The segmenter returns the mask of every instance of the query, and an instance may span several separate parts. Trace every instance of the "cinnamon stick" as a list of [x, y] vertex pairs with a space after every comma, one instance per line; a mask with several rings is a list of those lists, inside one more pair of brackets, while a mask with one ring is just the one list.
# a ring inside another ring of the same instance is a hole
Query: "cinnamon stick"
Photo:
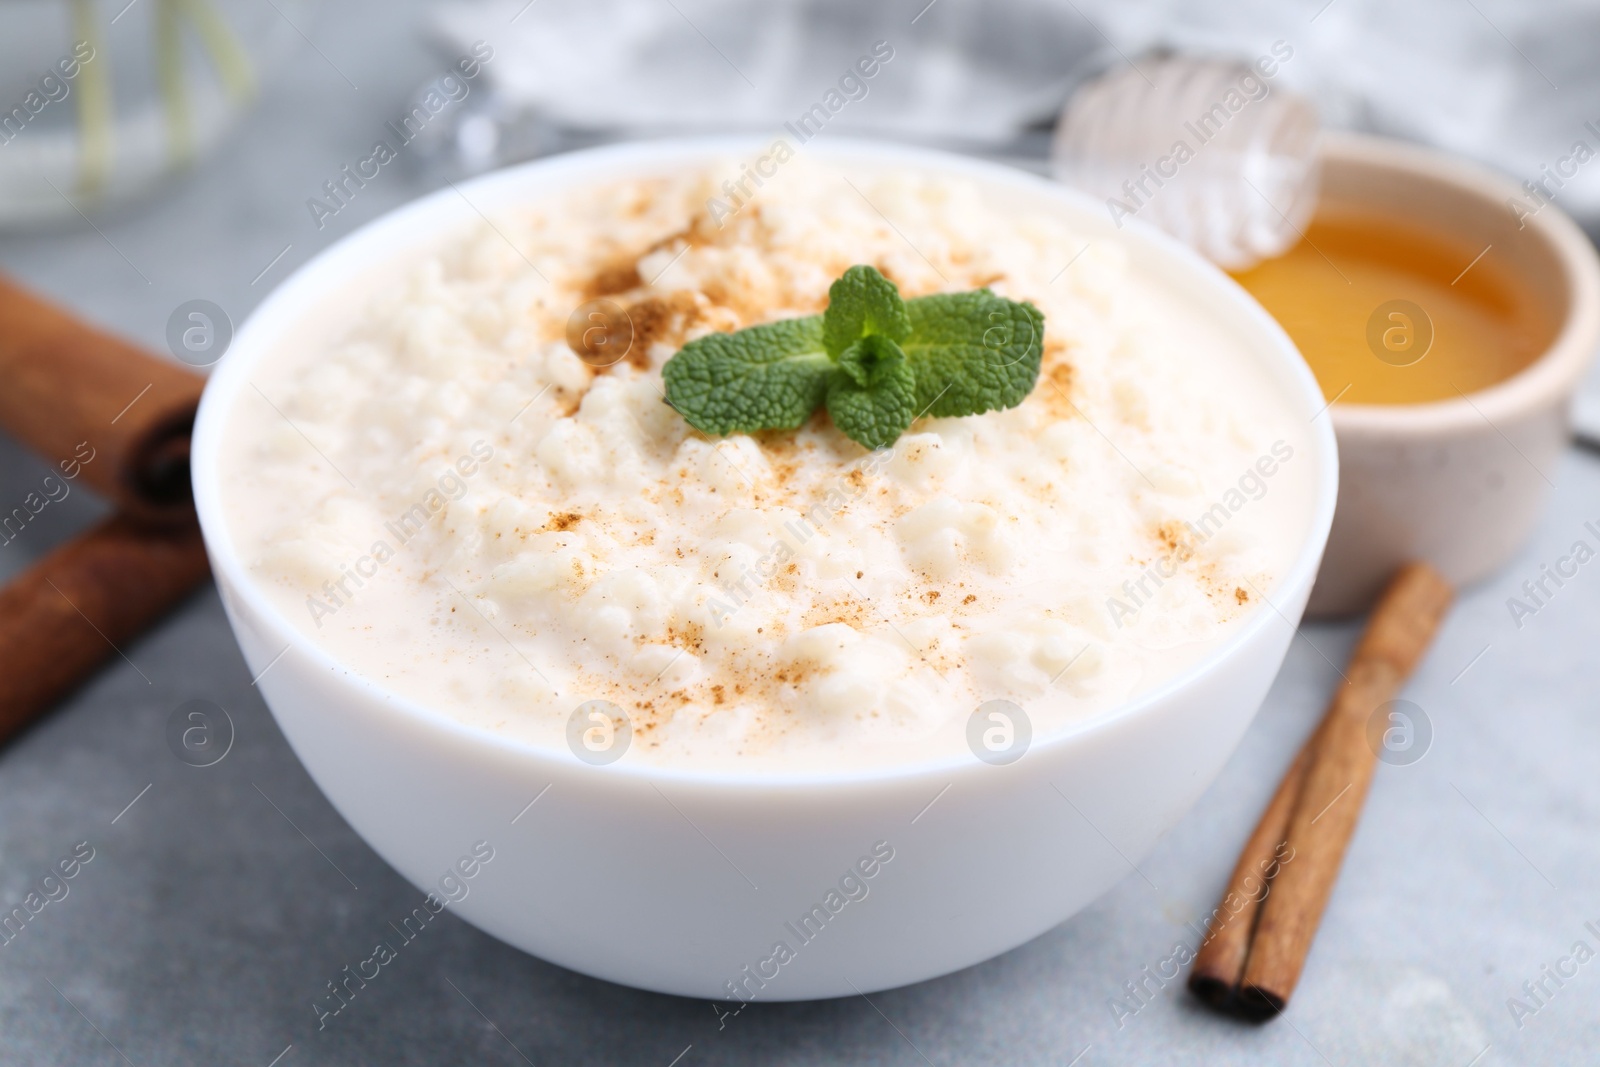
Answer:
[[127, 650], [124, 646], [178, 603], [210, 574], [197, 525], [159, 528], [120, 515], [109, 518], [36, 562], [0, 591], [0, 742], [10, 738], [76, 685], [98, 664]]
[[189, 479], [188, 442], [204, 379], [169, 361], [92, 327], [66, 311], [0, 278], [0, 411], [0, 426], [54, 464], [72, 463], [91, 487], [114, 500], [126, 514], [149, 521], [183, 523], [194, 516]]
[[1343, 684], [1339, 687], [1316, 735], [1304, 781], [1290, 816], [1287, 838], [1294, 860], [1281, 866], [1261, 907], [1239, 991], [1237, 1008], [1261, 1019], [1282, 1011], [1294, 991], [1356, 825], [1374, 770], [1377, 755], [1367, 739], [1367, 721], [1380, 706], [1393, 699], [1426, 651], [1453, 597], [1452, 589], [1442, 576], [1425, 564], [1413, 563], [1401, 569], [1384, 592], [1353, 654]]
[[[1213, 914], [1214, 919], [1196, 955], [1188, 981], [1190, 992], [1215, 1007], [1228, 1007], [1237, 993], [1243, 975], [1262, 901], [1271, 891], [1271, 881], [1293, 855], [1286, 849], [1291, 813], [1299, 795], [1315, 741], [1315, 731], [1296, 755], [1239, 856], [1223, 896]], [[1229, 900], [1244, 901], [1237, 909], [1230, 908]]]

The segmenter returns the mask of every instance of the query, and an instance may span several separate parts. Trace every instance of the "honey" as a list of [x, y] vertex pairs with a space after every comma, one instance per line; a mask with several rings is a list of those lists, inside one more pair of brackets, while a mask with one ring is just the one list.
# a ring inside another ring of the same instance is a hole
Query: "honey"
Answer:
[[1326, 398], [1352, 404], [1407, 404], [1452, 399], [1492, 386], [1528, 366], [1550, 343], [1555, 326], [1533, 293], [1497, 259], [1495, 247], [1475, 247], [1406, 221], [1378, 215], [1332, 215], [1315, 218], [1300, 242], [1287, 253], [1234, 276], [1280, 322], [1307, 360]]

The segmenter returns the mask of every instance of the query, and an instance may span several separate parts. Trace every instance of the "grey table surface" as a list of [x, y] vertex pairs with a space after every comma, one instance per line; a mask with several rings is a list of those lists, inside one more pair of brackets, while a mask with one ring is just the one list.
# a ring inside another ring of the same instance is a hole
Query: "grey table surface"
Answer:
[[[1419, 763], [1382, 767], [1298, 994], [1282, 1019], [1256, 1027], [1209, 1015], [1172, 981], [1131, 1012], [1123, 987], [1193, 936], [1188, 924], [1211, 909], [1238, 848], [1294, 751], [1318, 717], [1356, 633], [1354, 625], [1306, 625], [1254, 725], [1216, 783], [1152, 855], [1095, 904], [1032, 943], [955, 975], [863, 999], [757, 1006], [722, 1024], [710, 1003], [643, 993], [578, 975], [518, 952], [448, 915], [320, 1033], [311, 1001], [387, 922], [411, 909], [416, 892], [359, 840], [309, 780], [255, 692], [212, 588], [200, 592], [0, 755], [0, 903], [8, 910], [78, 842], [90, 842], [95, 858], [0, 954], [0, 1061], [7, 1064], [612, 1063], [1053, 1063], [1493, 1064], [1594, 1062], [1600, 1042], [1600, 963], [1587, 963], [1536, 1002], [1521, 990], [1581, 942], [1600, 949], [1600, 821], [1600, 666], [1591, 650], [1600, 614], [1600, 567], [1584, 569], [1519, 628], [1505, 599], [1576, 541], [1600, 542], [1584, 523], [1600, 519], [1600, 460], [1574, 450], [1548, 476], [1557, 488], [1533, 540], [1502, 574], [1464, 595], [1407, 694], [1430, 718], [1434, 739]], [[440, 65], [415, 36], [416, 4], [330, 7], [290, 67], [222, 151], [148, 202], [85, 228], [0, 239], [0, 266], [108, 327], [160, 349], [168, 312], [189, 298], [211, 298], [240, 320], [274, 283], [340, 235], [430, 187], [427, 177], [389, 169], [321, 232], [303, 204]], [[205, 769], [178, 762], [164, 740], [169, 713], [193, 697], [227, 707], [238, 735], [226, 759]], [[75, 491], [0, 552], [0, 576], [13, 573], [100, 514], [104, 505]], [[10, 444], [0, 442], [0, 503], [22, 499], [48, 469]]]

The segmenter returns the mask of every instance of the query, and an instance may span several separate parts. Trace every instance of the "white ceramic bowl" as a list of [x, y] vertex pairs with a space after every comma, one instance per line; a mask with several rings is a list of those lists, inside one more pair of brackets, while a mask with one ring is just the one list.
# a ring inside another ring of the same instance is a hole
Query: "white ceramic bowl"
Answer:
[[[753, 142], [697, 141], [609, 147], [520, 166], [429, 196], [374, 223], [327, 250], [280, 286], [245, 323], [208, 385], [194, 437], [195, 496], [217, 583], [251, 672], [267, 670], [258, 683], [286, 737], [329, 800], [374, 849], [414, 884], [427, 889], [480, 838], [496, 850], [454, 909], [465, 920], [526, 951], [586, 974], [662, 992], [725, 999], [734, 980], [762, 1000], [817, 998], [903, 985], [977, 963], [1047, 931], [1120, 880], [1197, 799], [1233, 750], [1278, 670], [1309, 593], [1331, 522], [1338, 478], [1335, 444], [1326, 418], [1312, 424], [1308, 462], [1296, 467], [1315, 481], [1309, 530], [1273, 596], [1211, 657], [1139, 699], [1058, 735], [1037, 737], [1021, 761], [999, 768], [968, 758], [877, 773], [786, 776], [583, 764], [568, 752], [536, 748], [473, 729], [369, 681], [332, 659], [269, 602], [235, 551], [223, 511], [217, 458], [231, 409], [256, 367], [330, 299], [347, 300], [417, 249], [481, 223], [480, 217], [576, 183], [616, 179], [711, 159], [750, 158]], [[1057, 205], [1088, 237], [1125, 242], [1135, 269], [1189, 295], [1238, 336], [1308, 421], [1323, 404], [1315, 382], [1288, 337], [1234, 282], [1172, 240], [1141, 224], [1116, 232], [1100, 204], [1024, 173], [939, 153], [837, 142], [804, 150], [845, 164], [888, 162], [971, 176], [1008, 198]], [[894, 854], [863, 887], [804, 944], [791, 930], [878, 841]], [[773, 960], [780, 939], [795, 953], [786, 963]]]
[[[1568, 446], [1571, 402], [1600, 344], [1600, 263], [1592, 243], [1570, 218], [1553, 205], [1531, 213], [1532, 203], [1516, 182], [1455, 157], [1395, 140], [1345, 133], [1323, 136], [1320, 210], [1396, 216], [1457, 239], [1520, 276], [1555, 325], [1555, 335], [1542, 355], [1512, 377], [1469, 395], [1426, 404], [1384, 405], [1334, 404], [1330, 411], [1341, 454], [1343, 479], [1333, 531], [1309, 609], [1314, 615], [1342, 615], [1370, 607], [1397, 568], [1410, 560], [1426, 560], [1459, 587], [1482, 580], [1514, 556], [1531, 532], [1554, 481], [1559, 455]], [[1521, 219], [1509, 207], [1515, 203], [1531, 214]]]

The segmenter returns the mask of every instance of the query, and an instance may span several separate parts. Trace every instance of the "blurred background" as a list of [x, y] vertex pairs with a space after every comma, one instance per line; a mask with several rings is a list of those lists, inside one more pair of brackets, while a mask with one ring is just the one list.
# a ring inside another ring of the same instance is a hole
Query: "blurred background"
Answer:
[[[355, 114], [386, 100], [398, 111], [407, 98], [395, 80], [412, 73], [421, 93], [430, 52], [440, 73], [476, 40], [494, 48], [481, 91], [430, 135], [422, 161], [463, 173], [601, 139], [773, 127], [805, 110], [873, 41], [898, 46], [893, 75], [872, 87], [872, 102], [848, 109], [834, 129], [1024, 155], [1034, 154], [1072, 88], [1088, 76], [1160, 49], [1252, 59], [1280, 40], [1293, 49], [1280, 83], [1311, 97], [1328, 124], [1418, 139], [1532, 178], [1582, 134], [1600, 85], [1588, 44], [1600, 28], [1600, 9], [1589, 3], [1310, 0], [1306, 3], [1112, 3], [1099, 0], [1006, 0], [976, 5], [937, 0], [860, 4], [842, 0], [457, 0], [387, 4], [358, 16], [359, 4], [322, 5], [312, 0], [10, 0], [0, 11], [0, 102], [16, 104], [80, 41], [99, 53], [67, 98], [32, 119], [28, 138], [0, 157], [0, 211], [14, 224], [72, 213], [39, 193], [42, 178], [80, 190], [88, 202], [121, 201], [147, 191], [174, 170], [226, 147], [258, 98], [282, 100], [289, 80], [327, 95], [320, 108]], [[1600, 209], [1600, 174], [1577, 176], [1562, 195], [1570, 211], [1592, 219]], [[320, 27], [348, 21], [361, 30], [356, 40], [311, 37]], [[300, 60], [287, 66], [295, 49], [316, 53], [323, 70]]]
[[[1124, 887], [1038, 941], [963, 974], [863, 1002], [769, 1006], [725, 1027], [707, 1005], [624, 990], [541, 964], [451, 919], [340, 1033], [318, 1035], [309, 1003], [367, 936], [410, 907], [414, 892], [349, 830], [305, 775], [255, 694], [210, 587], [0, 756], [0, 893], [11, 902], [75, 840], [91, 839], [102, 854], [49, 923], [0, 950], [0, 1063], [293, 1063], [802, 1062], [1142, 1062], [1407, 1063], [1580, 1062], [1600, 1039], [1594, 976], [1525, 1034], [1505, 1020], [1504, 999], [1579, 932], [1568, 913], [1592, 905], [1594, 794], [1591, 748], [1554, 743], [1503, 712], [1520, 705], [1580, 711], [1553, 695], [1572, 659], [1524, 644], [1514, 671], [1500, 598], [1516, 587], [1510, 575], [1465, 608], [1438, 655], [1453, 665], [1483, 661], [1470, 696], [1445, 675], [1422, 683], [1473, 731], [1440, 730], [1439, 753], [1408, 778], [1379, 779], [1389, 819], [1350, 861], [1323, 962], [1293, 1027], [1247, 1032], [1199, 1013], [1172, 989], [1124, 1029], [1104, 1005], [1215, 898], [1221, 870], [1259, 811], [1283, 758], [1319, 711], [1355, 629], [1330, 623], [1315, 630], [1318, 653], [1298, 643], [1255, 728], [1203, 804]], [[237, 325], [293, 269], [364, 223], [417, 196], [492, 167], [616, 139], [734, 131], [775, 133], [821, 99], [859, 57], [885, 41], [894, 58], [822, 133], [934, 144], [1047, 172], [1056, 122], [1076, 86], [1168, 51], [1248, 61], [1288, 46], [1272, 86], [1304, 95], [1325, 125], [1373, 131], [1441, 147], [1545, 187], [1593, 235], [1600, 232], [1600, 163], [1548, 180], [1578, 141], [1600, 150], [1600, 2], [1487, 0], [883, 0], [0, 0], [0, 269], [108, 329], [165, 353], [169, 317], [186, 301], [211, 300]], [[228, 707], [239, 735], [233, 757], [202, 772], [172, 759], [162, 735], [170, 710], [199, 695]], [[106, 510], [86, 492], [49, 509], [0, 559], [6, 578]], [[1593, 509], [1568, 494], [1513, 572], [1517, 579], [1557, 552]], [[1524, 810], [1508, 799], [1481, 812], [1452, 795], [1483, 797], [1509, 764], [1550, 793]], [[328, 193], [421, 105], [427, 116], [375, 178]], [[49, 468], [0, 439], [0, 490], [17, 499]], [[1594, 624], [1596, 609], [1575, 597], [1554, 606], [1547, 634]], [[1379, 867], [1404, 883], [1384, 896], [1369, 889]], [[1554, 919], [1544, 881], [1573, 897]], [[1553, 874], [1534, 877], [1512, 838]], [[1393, 858], [1428, 852], [1432, 865], [1406, 866]]]
[[[213, 299], [238, 321], [271, 285], [332, 240], [415, 195], [485, 169], [608, 140], [715, 131], [776, 131], [814, 105], [875, 42], [885, 42], [895, 58], [829, 124], [827, 136], [886, 137], [942, 146], [1043, 169], [1058, 116], [1075, 88], [1100, 73], [1129, 69], [1166, 51], [1242, 61], [1286, 51], [1272, 87], [1305, 96], [1326, 126], [1368, 130], [1438, 146], [1547, 187], [1592, 233], [1600, 223], [1600, 166], [1549, 183], [1550, 169], [1582, 139], [1599, 148], [1600, 69], [1589, 60], [1600, 33], [1600, 5], [1574, 0], [1529, 6], [1505, 0], [1307, 0], [1303, 3], [1114, 3], [1103, 0], [895, 0], [867, 5], [844, 0], [464, 0], [321, 4], [315, 0], [8, 0], [0, 5], [0, 232], [9, 231], [0, 259], [26, 259], [45, 284], [77, 278], [82, 309], [154, 343], [168, 311], [189, 298]], [[443, 105], [380, 174], [332, 215], [309, 204], [432, 91]], [[439, 83], [475, 45], [493, 57], [452, 89]], [[79, 242], [99, 249], [82, 263], [67, 255]]]

